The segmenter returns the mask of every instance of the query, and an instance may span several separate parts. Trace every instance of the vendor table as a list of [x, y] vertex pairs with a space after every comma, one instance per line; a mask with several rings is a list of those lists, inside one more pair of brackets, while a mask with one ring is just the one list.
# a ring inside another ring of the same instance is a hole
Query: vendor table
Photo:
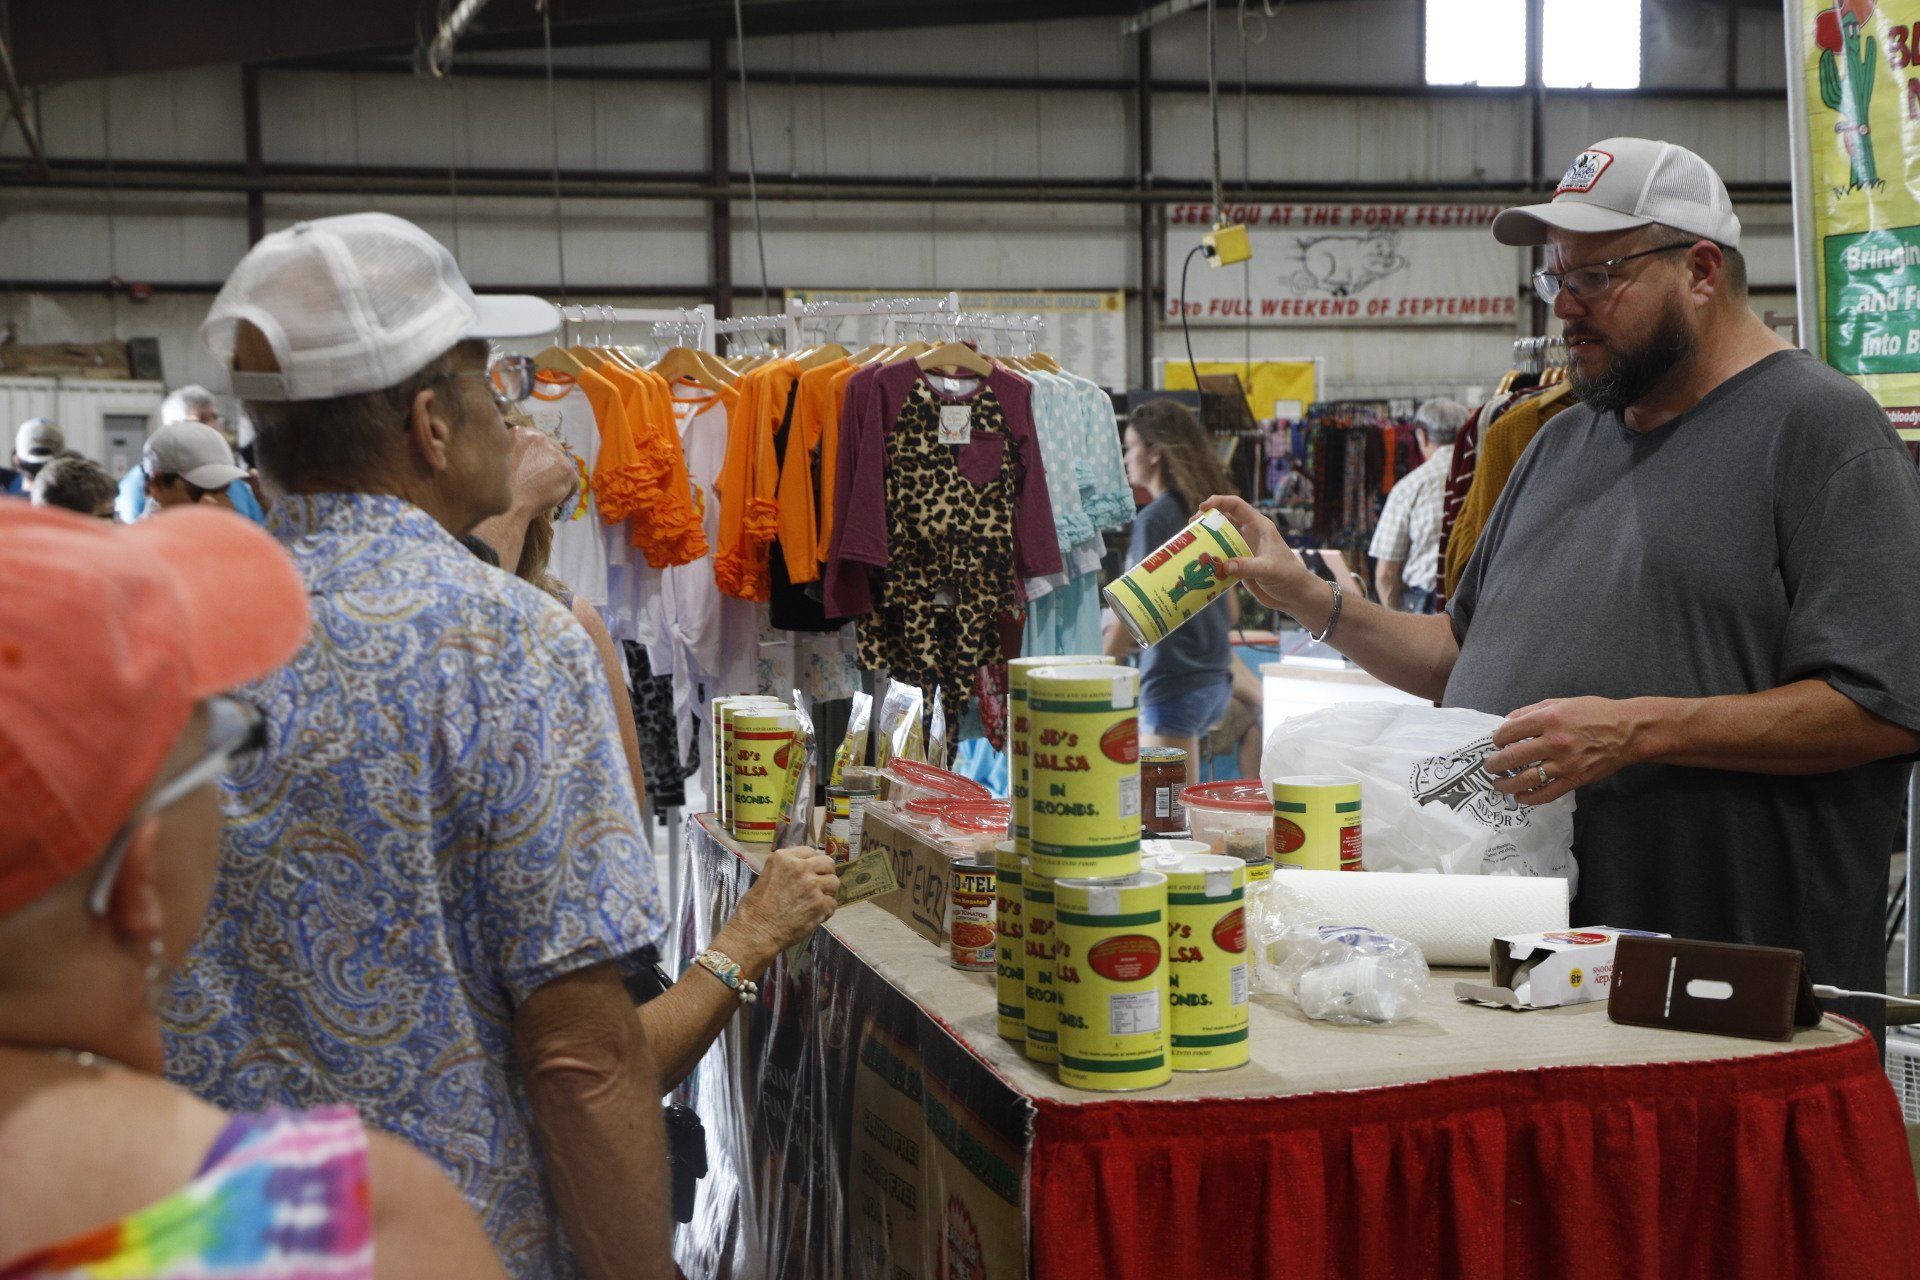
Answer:
[[[1464, 1005], [1451, 998], [1457, 972], [1437, 971], [1419, 1017], [1400, 1026], [1353, 1028], [1311, 1022], [1278, 996], [1255, 995], [1251, 1064], [1131, 1095], [1071, 1091], [997, 1035], [992, 976], [952, 970], [943, 951], [870, 902], [849, 907], [768, 973], [760, 1001], [730, 1027], [686, 1087], [707, 1128], [711, 1168], [675, 1253], [689, 1280], [735, 1277], [1173, 1280], [1178, 1277], [1920, 1276], [1920, 1212], [1899, 1112], [1872, 1039], [1840, 1019], [1774, 1044], [1616, 1025], [1599, 1004], [1524, 1013]], [[750, 885], [758, 862], [703, 817], [692, 824], [678, 945], [684, 957], [704, 946]]]

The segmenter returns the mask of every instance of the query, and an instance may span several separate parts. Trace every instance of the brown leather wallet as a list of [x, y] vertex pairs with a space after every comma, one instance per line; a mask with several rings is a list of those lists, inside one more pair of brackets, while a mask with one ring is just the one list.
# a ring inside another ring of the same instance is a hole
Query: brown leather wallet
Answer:
[[1796, 1027], [1815, 1027], [1823, 1017], [1799, 950], [1629, 935], [1618, 939], [1608, 1011], [1611, 1020], [1622, 1024], [1782, 1041], [1790, 1039]]

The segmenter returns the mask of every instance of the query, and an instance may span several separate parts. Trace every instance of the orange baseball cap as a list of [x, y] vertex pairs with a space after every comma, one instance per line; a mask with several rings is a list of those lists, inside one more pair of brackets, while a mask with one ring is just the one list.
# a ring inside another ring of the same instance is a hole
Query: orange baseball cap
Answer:
[[212, 508], [182, 507], [133, 526], [117, 526], [70, 512], [0, 498], [0, 771], [0, 917], [34, 900], [100, 857], [152, 783], [198, 703], [270, 672], [289, 658], [307, 636], [310, 619], [304, 587], [292, 563], [269, 535], [243, 518]]

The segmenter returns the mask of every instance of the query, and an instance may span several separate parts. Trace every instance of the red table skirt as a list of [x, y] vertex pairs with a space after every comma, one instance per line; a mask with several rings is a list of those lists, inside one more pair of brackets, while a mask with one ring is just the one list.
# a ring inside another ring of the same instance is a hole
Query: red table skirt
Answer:
[[1033, 1280], [1228, 1280], [1232, 1277], [1460, 1277], [1481, 1280], [1540, 1280], [1545, 1277], [1848, 1277], [1920, 1277], [1920, 1209], [1897, 1104], [1870, 1038], [1842, 1045], [1731, 1061], [1498, 1072], [1401, 1087], [1272, 1099], [1068, 1105], [1039, 1100], [1033, 1139], [1031, 1198]]

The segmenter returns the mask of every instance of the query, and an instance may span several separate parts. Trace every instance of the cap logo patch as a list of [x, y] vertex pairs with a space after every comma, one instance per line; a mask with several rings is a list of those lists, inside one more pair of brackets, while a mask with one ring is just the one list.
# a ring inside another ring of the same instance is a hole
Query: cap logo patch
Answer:
[[1561, 194], [1590, 192], [1601, 176], [1613, 162], [1614, 158], [1610, 153], [1598, 150], [1588, 150], [1577, 156], [1564, 175], [1556, 191], [1556, 197]]

